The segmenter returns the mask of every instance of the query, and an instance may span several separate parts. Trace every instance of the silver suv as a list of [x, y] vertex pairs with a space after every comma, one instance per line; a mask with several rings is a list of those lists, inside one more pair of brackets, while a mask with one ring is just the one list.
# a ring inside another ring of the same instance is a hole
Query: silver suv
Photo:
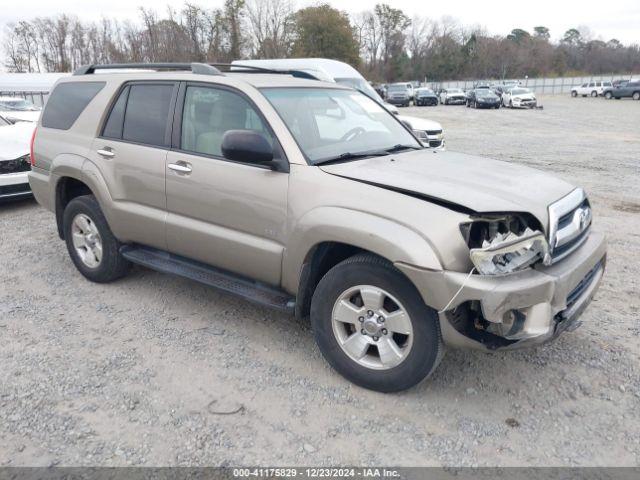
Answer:
[[30, 183], [38, 202], [55, 213], [58, 230], [77, 269], [92, 282], [109, 282], [124, 276], [132, 263], [189, 278], [310, 320], [318, 346], [330, 364], [352, 382], [379, 391], [405, 390], [428, 376], [440, 362], [445, 346], [489, 350], [508, 349], [542, 343], [578, 325], [577, 319], [598, 288], [605, 266], [605, 239], [591, 227], [591, 206], [583, 190], [539, 171], [512, 164], [462, 154], [425, 149], [406, 126], [371, 98], [344, 86], [307, 79], [302, 72], [244, 68], [225, 73], [210, 65], [151, 64], [143, 65], [88, 66], [56, 83], [34, 137]]

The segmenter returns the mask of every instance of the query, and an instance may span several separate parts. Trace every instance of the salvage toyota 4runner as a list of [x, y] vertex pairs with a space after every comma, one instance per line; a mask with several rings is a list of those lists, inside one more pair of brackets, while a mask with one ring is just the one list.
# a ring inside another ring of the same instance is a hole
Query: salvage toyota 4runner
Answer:
[[354, 383], [383, 392], [409, 388], [428, 376], [440, 362], [445, 346], [497, 350], [541, 344], [578, 325], [578, 318], [597, 290], [605, 267], [605, 238], [592, 227], [591, 205], [584, 191], [552, 176], [521, 166], [463, 154], [425, 149], [410, 130], [371, 98], [341, 85], [306, 79], [303, 72], [236, 68], [226, 73], [210, 65], [146, 64], [85, 67], [56, 84], [32, 140], [30, 183], [38, 202], [55, 213], [58, 230], [77, 269], [92, 282], [110, 282], [125, 275], [131, 263], [186, 277], [310, 319], [319, 350], [335, 369]]

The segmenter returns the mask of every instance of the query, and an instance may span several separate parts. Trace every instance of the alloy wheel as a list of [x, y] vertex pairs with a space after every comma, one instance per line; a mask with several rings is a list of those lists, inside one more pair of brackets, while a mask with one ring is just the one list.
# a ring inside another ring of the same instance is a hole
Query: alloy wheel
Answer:
[[397, 366], [407, 358], [413, 344], [413, 329], [411, 320], [405, 307], [392, 295], [379, 287], [368, 285], [359, 285], [344, 291], [335, 302], [332, 312], [332, 330], [339, 345], [346, 355], [361, 366], [376, 370], [387, 370]]
[[71, 227], [72, 241], [76, 254], [85, 265], [90, 268], [97, 268], [100, 264], [103, 252], [102, 239], [95, 223], [91, 218], [84, 214], [80, 213], [73, 218]]

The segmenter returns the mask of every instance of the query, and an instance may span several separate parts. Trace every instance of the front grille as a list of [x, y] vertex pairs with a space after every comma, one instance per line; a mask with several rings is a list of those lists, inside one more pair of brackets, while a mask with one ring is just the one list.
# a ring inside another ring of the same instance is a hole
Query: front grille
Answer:
[[30, 164], [28, 156], [24, 156], [17, 159], [0, 161], [0, 174], [7, 174], [24, 172], [30, 170]]
[[433, 148], [436, 148], [441, 146], [442, 142], [441, 140], [433, 140], [429, 141], [429, 146]]
[[582, 189], [576, 189], [568, 195], [553, 204], [549, 208], [549, 243], [551, 251], [552, 262], [558, 261], [565, 257], [580, 246], [587, 239], [591, 225], [591, 210], [589, 202]]
[[438, 135], [442, 133], [442, 132], [441, 128], [440, 130], [426, 130], [427, 135]]

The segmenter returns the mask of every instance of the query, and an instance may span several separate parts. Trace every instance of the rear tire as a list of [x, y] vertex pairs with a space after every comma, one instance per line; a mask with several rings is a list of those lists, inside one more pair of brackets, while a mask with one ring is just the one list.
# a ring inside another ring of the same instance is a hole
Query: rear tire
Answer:
[[[320, 281], [313, 295], [311, 306], [311, 322], [316, 341], [324, 357], [333, 368], [350, 381], [365, 388], [383, 392], [394, 392], [410, 388], [429, 376], [439, 364], [444, 352], [437, 312], [425, 305], [415, 286], [388, 261], [371, 254], [359, 254], [344, 261], [332, 268]], [[377, 333], [369, 330], [381, 328]]]
[[612, 93], [608, 91], [606, 93], [605, 91], [604, 97], [608, 100], [612, 99]]
[[576, 96], [577, 98], [577, 91], [571, 91], [571, 96], [575, 98]]
[[114, 236], [110, 229], [97, 201], [93, 195], [86, 195], [73, 198], [66, 207], [63, 216], [63, 225], [65, 240], [69, 254], [75, 266], [86, 279], [99, 283], [105, 283], [113, 281], [125, 275], [130, 268], [130, 264], [119, 252], [121, 244]]
[[632, 96], [633, 100], [640, 100], [640, 92], [634, 92]]

